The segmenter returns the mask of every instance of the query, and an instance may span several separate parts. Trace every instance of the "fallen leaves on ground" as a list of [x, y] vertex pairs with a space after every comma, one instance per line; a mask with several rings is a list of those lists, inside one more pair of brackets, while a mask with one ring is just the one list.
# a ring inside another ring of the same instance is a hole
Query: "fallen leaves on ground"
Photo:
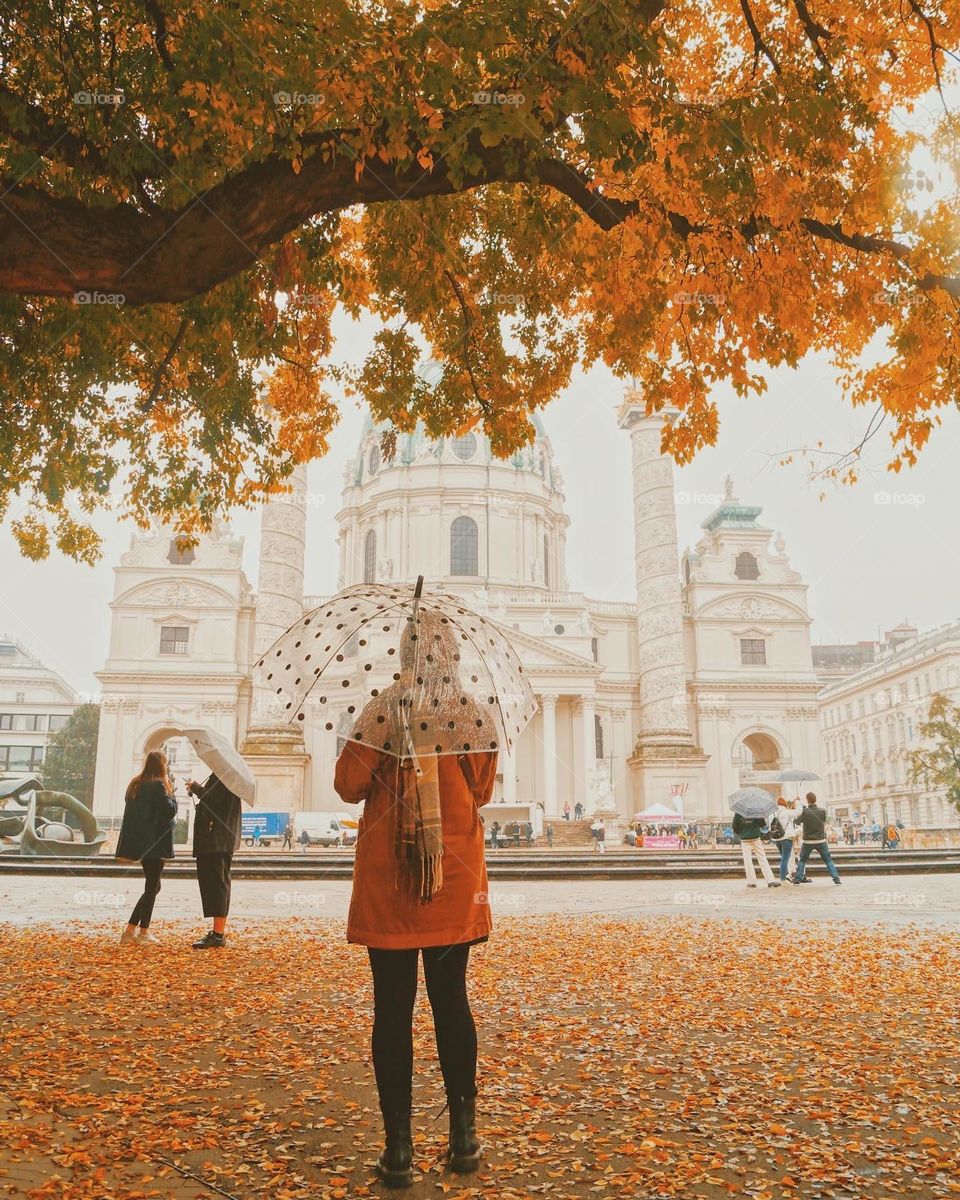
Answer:
[[[541, 1197], [876, 1197], [960, 1195], [958, 1120], [960, 936], [938, 931], [820, 923], [807, 927], [678, 918], [624, 921], [558, 918], [501, 919], [489, 944], [473, 951], [471, 987], [481, 1044], [480, 1127], [486, 1150], [483, 1170], [474, 1177], [449, 1176], [441, 1168], [446, 1127], [428, 1007], [422, 994], [417, 1008], [416, 1183], [409, 1195], [514, 1199]], [[0, 927], [0, 1194], [85, 1200], [211, 1197], [335, 1200], [381, 1194], [371, 1170], [382, 1136], [368, 1056], [371, 998], [365, 951], [346, 945], [339, 921], [238, 923], [224, 952], [192, 952], [183, 928], [166, 925], [155, 948], [122, 947], [100, 934]]]

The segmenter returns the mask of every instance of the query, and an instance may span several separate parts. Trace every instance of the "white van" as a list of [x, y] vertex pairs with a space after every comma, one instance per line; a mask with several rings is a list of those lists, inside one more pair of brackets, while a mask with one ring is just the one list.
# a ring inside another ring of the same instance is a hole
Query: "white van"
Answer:
[[294, 842], [301, 842], [302, 833], [306, 831], [312, 845], [340, 847], [354, 844], [357, 837], [357, 829], [346, 825], [342, 817], [334, 812], [314, 812], [306, 811], [294, 815]]

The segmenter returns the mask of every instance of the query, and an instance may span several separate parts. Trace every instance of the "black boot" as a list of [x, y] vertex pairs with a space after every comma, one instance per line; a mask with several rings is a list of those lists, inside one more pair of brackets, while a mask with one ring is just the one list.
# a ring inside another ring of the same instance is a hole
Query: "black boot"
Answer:
[[411, 1114], [409, 1110], [402, 1113], [384, 1114], [385, 1140], [385, 1149], [377, 1160], [376, 1169], [377, 1176], [388, 1188], [405, 1188], [411, 1186], [413, 1181], [412, 1162], [413, 1151], [411, 1129]]
[[481, 1151], [476, 1129], [476, 1092], [471, 1096], [448, 1096], [449, 1112], [449, 1141], [447, 1155], [447, 1163], [453, 1172], [465, 1174], [476, 1171], [480, 1164]]

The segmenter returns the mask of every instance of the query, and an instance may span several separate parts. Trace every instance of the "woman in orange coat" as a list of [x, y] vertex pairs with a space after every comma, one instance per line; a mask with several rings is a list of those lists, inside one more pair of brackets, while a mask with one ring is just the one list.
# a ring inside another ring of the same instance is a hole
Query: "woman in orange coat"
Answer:
[[[491, 928], [480, 808], [492, 798], [498, 756], [485, 729], [485, 743], [466, 742], [463, 754], [440, 752], [448, 747], [430, 745], [434, 724], [414, 757], [397, 758], [399, 704], [411, 705], [404, 723], [407, 733], [429, 727], [419, 716], [447, 707], [449, 694], [435, 705], [443, 689], [457, 688], [455, 648], [447, 630], [427, 613], [401, 639], [401, 681], [367, 706], [337, 762], [334, 787], [346, 803], [366, 802], [359, 826], [347, 940], [368, 947], [374, 987], [373, 1061], [387, 1144], [376, 1165], [381, 1182], [396, 1188], [412, 1184], [411, 1116], [413, 1061], [412, 1021], [421, 952], [450, 1116], [448, 1164], [456, 1172], [476, 1171], [480, 1157], [475, 1113], [477, 1038], [465, 984], [470, 946], [486, 940]], [[421, 672], [411, 692], [406, 674], [412, 669], [424, 672], [417, 640], [427, 639], [438, 674], [435, 688]], [[480, 729], [485, 721], [475, 703], [460, 695], [457, 723]]]

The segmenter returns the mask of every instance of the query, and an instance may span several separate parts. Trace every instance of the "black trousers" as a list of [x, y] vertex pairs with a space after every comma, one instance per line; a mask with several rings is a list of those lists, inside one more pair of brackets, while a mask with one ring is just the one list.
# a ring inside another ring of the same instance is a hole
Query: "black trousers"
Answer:
[[200, 854], [196, 860], [198, 881], [204, 917], [226, 917], [229, 912], [231, 889], [231, 876], [232, 854], [228, 853]]
[[374, 1021], [372, 1039], [373, 1061], [381, 1110], [384, 1114], [410, 1112], [412, 1101], [413, 1050], [412, 1022], [418, 979], [418, 956], [422, 952], [427, 993], [432, 1009], [441, 1072], [448, 1095], [473, 1096], [476, 1092], [477, 1046], [476, 1029], [467, 994], [466, 975], [470, 945], [465, 943], [452, 946], [404, 950], [368, 949], [374, 984]]
[[143, 893], [137, 902], [129, 919], [129, 924], [138, 925], [144, 929], [148, 928], [151, 922], [155, 899], [161, 888], [161, 878], [164, 866], [164, 860], [149, 858], [141, 861], [145, 881]]

